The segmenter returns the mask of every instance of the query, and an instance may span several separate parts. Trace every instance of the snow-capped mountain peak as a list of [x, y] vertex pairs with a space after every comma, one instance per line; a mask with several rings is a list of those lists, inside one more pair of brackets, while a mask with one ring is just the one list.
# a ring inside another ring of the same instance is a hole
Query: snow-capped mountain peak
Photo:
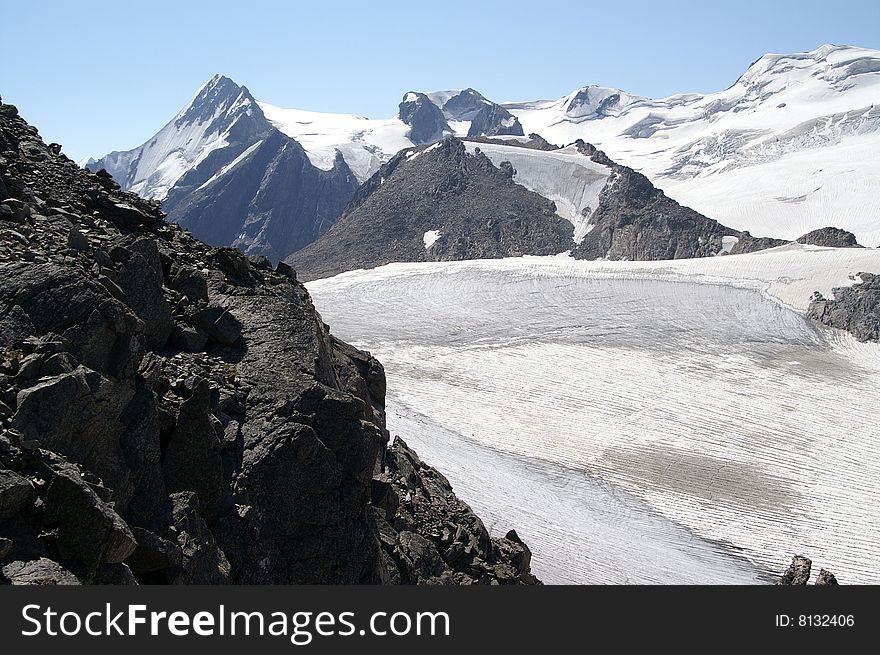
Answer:
[[216, 75], [203, 85], [189, 103], [149, 141], [130, 151], [112, 152], [100, 160], [88, 163], [91, 169], [104, 168], [124, 187], [144, 197], [163, 200], [183, 176], [190, 174], [209, 159], [218, 159], [218, 151], [229, 150], [219, 158], [231, 160], [264, 136], [271, 128], [258, 104], [246, 87], [238, 85], [227, 77]]

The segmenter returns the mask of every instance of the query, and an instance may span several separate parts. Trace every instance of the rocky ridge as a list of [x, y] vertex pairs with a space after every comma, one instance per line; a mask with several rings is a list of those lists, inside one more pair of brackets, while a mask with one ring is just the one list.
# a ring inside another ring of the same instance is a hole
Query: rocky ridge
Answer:
[[808, 309], [809, 317], [827, 326], [848, 331], [859, 341], [880, 341], [880, 275], [863, 272], [858, 274], [859, 282], [850, 287], [834, 288], [832, 298], [826, 298], [819, 292], [815, 292]]
[[0, 566], [0, 582], [17, 584], [142, 583], [197, 584], [236, 583], [533, 583], [527, 548], [514, 537], [490, 538], [470, 510], [437, 475], [399, 442], [388, 452], [384, 413], [385, 377], [378, 360], [332, 337], [291, 267], [227, 248], [211, 248], [165, 220], [156, 203], [122, 191], [107, 173], [90, 174], [65, 157], [57, 144], [45, 145], [12, 105], [0, 105]]

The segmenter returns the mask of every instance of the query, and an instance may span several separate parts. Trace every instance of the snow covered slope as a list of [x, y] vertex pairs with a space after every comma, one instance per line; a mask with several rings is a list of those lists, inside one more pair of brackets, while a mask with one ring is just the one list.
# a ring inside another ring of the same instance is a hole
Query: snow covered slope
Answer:
[[581, 138], [604, 149], [612, 159], [644, 173], [676, 200], [733, 228], [790, 240], [812, 229], [831, 224], [853, 231], [863, 244], [880, 245], [880, 57], [879, 51], [852, 47], [825, 45], [812, 52], [783, 55], [766, 55], [754, 63], [732, 87], [718, 93], [677, 95], [656, 101], [609, 88], [587, 87], [555, 101], [508, 103], [504, 105], [522, 124], [527, 133], [535, 132], [562, 145]]

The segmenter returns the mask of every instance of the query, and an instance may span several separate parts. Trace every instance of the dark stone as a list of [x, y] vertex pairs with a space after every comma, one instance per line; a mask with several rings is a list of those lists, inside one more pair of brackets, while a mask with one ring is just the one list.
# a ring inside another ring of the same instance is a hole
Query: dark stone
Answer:
[[0, 469], [0, 523], [5, 522], [31, 506], [36, 496], [33, 484], [26, 478], [10, 470]]
[[67, 470], [58, 472], [52, 479], [47, 489], [45, 505], [47, 524], [56, 526], [56, 541], [59, 554], [66, 561], [72, 562], [78, 570], [91, 574], [103, 563], [116, 564], [124, 561], [136, 549], [136, 542], [126, 523], [81, 479], [73, 466]]
[[208, 338], [207, 333], [199, 328], [184, 324], [176, 324], [172, 332], [170, 340], [170, 345], [177, 349], [189, 352], [200, 352], [204, 351]]
[[207, 381], [201, 379], [192, 391], [192, 395], [181, 404], [176, 424], [164, 452], [162, 467], [166, 487], [169, 492], [189, 491], [197, 493], [204, 516], [209, 520], [213, 519], [223, 507], [225, 492], [223, 481], [223, 467], [220, 453], [223, 435], [217, 433], [210, 418], [210, 389]]
[[858, 248], [862, 247], [857, 242], [855, 235], [843, 229], [832, 227], [825, 227], [810, 232], [797, 239], [797, 243], [826, 247], [845, 248]]
[[203, 272], [187, 267], [180, 269], [171, 281], [170, 286], [193, 302], [198, 301], [208, 301], [208, 291], [207, 278]]
[[816, 580], [815, 585], [820, 586], [838, 586], [839, 584], [834, 574], [822, 568]]
[[138, 584], [137, 580], [133, 572], [126, 564], [119, 563], [113, 564], [102, 564], [96, 571], [90, 583], [98, 585], [111, 585], [134, 586]]
[[809, 582], [811, 571], [812, 561], [806, 557], [800, 556], [794, 556], [789, 567], [777, 583], [779, 585], [798, 586], [805, 585]]
[[74, 250], [83, 252], [87, 251], [90, 247], [89, 241], [76, 227], [69, 229], [67, 243], [68, 247]]
[[[145, 346], [149, 349], [159, 349], [165, 346], [173, 328], [171, 308], [165, 299], [162, 290], [161, 265], [158, 264], [158, 253], [156, 250], [154, 261], [149, 260], [143, 256], [141, 252], [135, 252], [120, 266], [119, 277], [119, 285], [126, 297], [126, 303], [144, 323]], [[134, 245], [141, 245], [141, 250], [147, 250], [142, 244], [151, 244], [155, 251], [155, 242], [151, 240], [143, 240]]]
[[172, 584], [225, 584], [229, 583], [230, 566], [223, 551], [218, 547], [212, 534], [198, 510], [198, 497], [190, 492], [172, 493], [173, 511], [173, 524], [177, 531], [177, 543], [181, 550], [181, 562], [172, 579]]
[[149, 531], [133, 526], [132, 532], [137, 542], [137, 546], [134, 552], [126, 559], [126, 563], [136, 575], [144, 575], [176, 567], [180, 565], [182, 557], [181, 547], [176, 543], [163, 538]]
[[228, 346], [234, 345], [241, 335], [242, 325], [228, 310], [218, 306], [211, 306], [194, 312], [192, 318], [193, 323], [205, 330], [209, 337], [220, 344]]

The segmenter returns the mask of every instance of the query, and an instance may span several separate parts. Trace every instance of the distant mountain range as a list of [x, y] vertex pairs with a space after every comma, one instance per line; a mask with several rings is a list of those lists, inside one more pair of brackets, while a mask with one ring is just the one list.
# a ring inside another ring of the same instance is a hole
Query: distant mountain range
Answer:
[[[880, 51], [827, 45], [808, 53], [763, 56], [728, 89], [714, 94], [685, 94], [654, 101], [615, 89], [588, 86], [553, 101], [496, 103], [472, 89], [404, 94], [396, 117], [378, 120], [347, 114], [333, 114], [281, 108], [255, 100], [247, 89], [222, 76], [214, 76], [179, 114], [148, 142], [131, 151], [115, 152], [85, 164], [93, 171], [104, 167], [124, 188], [161, 201], [170, 218], [211, 244], [236, 246], [250, 254], [264, 254], [276, 261], [310, 244], [332, 227], [358, 188], [401, 151], [455, 137], [471, 142], [485, 138], [526, 142], [533, 133], [564, 147], [579, 139], [596, 145], [613, 161], [644, 174], [667, 195], [722, 223], [732, 232], [748, 231], [788, 241], [828, 224], [845, 228], [869, 245], [880, 243], [880, 124]], [[537, 155], [513, 165], [512, 180], [556, 203], [556, 213], [572, 223], [577, 241], [589, 231], [597, 205], [583, 200], [602, 190], [596, 178], [585, 197], [580, 185], [581, 166], [560, 168], [560, 152], [551, 157]], [[497, 167], [505, 160], [485, 152]]]

